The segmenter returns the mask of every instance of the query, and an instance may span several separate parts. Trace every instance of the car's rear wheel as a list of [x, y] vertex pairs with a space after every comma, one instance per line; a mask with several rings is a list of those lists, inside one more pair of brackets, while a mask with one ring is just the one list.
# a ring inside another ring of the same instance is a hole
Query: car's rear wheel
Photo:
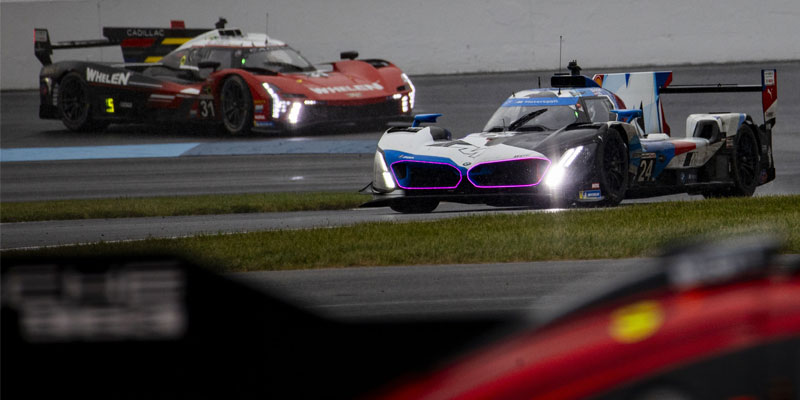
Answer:
[[103, 129], [108, 123], [97, 122], [92, 119], [92, 110], [88, 85], [78, 73], [74, 72], [69, 72], [61, 81], [59, 86], [58, 101], [58, 106], [62, 122], [69, 130], [80, 132], [92, 131]]
[[391, 209], [397, 212], [404, 213], [429, 213], [438, 207], [439, 202], [438, 200], [424, 199], [407, 199], [393, 202], [390, 206]]
[[243, 135], [251, 132], [253, 124], [253, 101], [248, 86], [240, 76], [235, 75], [226, 79], [223, 83], [220, 94], [221, 109], [223, 114], [222, 117], [225, 130], [232, 135]]
[[597, 146], [596, 161], [597, 173], [599, 181], [601, 193], [604, 199], [597, 204], [603, 206], [616, 206], [623, 200], [627, 188], [628, 180], [628, 154], [627, 147], [620, 136], [617, 132], [611, 131], [604, 136], [602, 142]]
[[747, 197], [752, 196], [758, 183], [759, 173], [759, 149], [754, 132], [748, 125], [742, 125], [737, 133], [733, 162], [734, 181], [735, 185], [732, 192], [732, 196], [742, 196]]
[[751, 127], [747, 125], [742, 125], [737, 132], [732, 160], [733, 187], [708, 191], [703, 193], [704, 197], [708, 198], [723, 197], [749, 197], [753, 195], [758, 182], [760, 170], [760, 166], [759, 147], [755, 135]]

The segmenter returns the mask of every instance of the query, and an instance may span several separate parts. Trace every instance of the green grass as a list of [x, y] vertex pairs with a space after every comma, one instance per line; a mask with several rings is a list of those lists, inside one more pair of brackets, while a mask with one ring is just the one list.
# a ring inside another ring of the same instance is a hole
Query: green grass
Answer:
[[786, 242], [785, 252], [800, 253], [800, 196], [775, 196], [740, 199], [724, 199], [627, 205], [611, 209], [581, 209], [551, 212], [528, 213], [520, 215], [495, 214], [462, 217], [431, 222], [397, 223], [370, 223], [347, 227], [224, 235], [212, 235], [181, 239], [151, 239], [135, 242], [98, 244], [44, 249], [33, 251], [9, 251], [2, 254], [61, 256], [105, 254], [138, 254], [165, 253], [183, 255], [199, 263], [224, 271], [280, 270], [364, 266], [532, 261], [571, 259], [588, 259], [651, 256], [658, 247], [673, 241], [701, 236], [710, 237], [757, 232], [777, 234]]
[[314, 193], [238, 194], [139, 198], [96, 199], [28, 202], [4, 202], [0, 204], [0, 222], [22, 222], [54, 220], [167, 216], [297, 211], [350, 209], [370, 200], [371, 196], [354, 193], [318, 192]]

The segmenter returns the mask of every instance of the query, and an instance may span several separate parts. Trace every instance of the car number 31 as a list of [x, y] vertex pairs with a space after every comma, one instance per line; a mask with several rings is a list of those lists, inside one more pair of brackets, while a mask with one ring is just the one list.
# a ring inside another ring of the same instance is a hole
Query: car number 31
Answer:
[[201, 100], [199, 103], [199, 113], [200, 117], [204, 118], [215, 117], [215, 113], [214, 104], [213, 100]]

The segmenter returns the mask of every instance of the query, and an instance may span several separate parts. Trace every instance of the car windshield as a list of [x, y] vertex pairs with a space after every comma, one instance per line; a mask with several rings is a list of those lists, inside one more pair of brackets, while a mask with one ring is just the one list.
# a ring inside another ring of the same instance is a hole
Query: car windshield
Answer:
[[263, 48], [256, 48], [244, 49], [238, 62], [244, 68], [258, 68], [285, 73], [314, 71], [315, 67], [295, 50], [289, 47], [273, 47]]
[[[504, 104], [494, 114], [490, 119], [484, 128], [484, 132], [494, 132], [507, 130], [510, 125], [516, 121], [518, 121], [515, 131], [550, 131], [559, 129], [568, 125], [579, 121], [580, 115], [575, 105], [541, 106], [508, 106]], [[524, 120], [525, 116], [534, 116], [525, 122]]]

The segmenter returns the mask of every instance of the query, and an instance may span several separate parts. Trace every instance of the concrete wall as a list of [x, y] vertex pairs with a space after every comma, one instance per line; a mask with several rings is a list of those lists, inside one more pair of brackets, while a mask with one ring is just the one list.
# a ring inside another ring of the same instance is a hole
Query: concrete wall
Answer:
[[[395, 62], [411, 74], [432, 74], [485, 71], [553, 70], [559, 65], [559, 36], [563, 36], [563, 64], [576, 57], [582, 66], [595, 70], [599, 67], [800, 59], [800, 0], [670, 0], [616, 0], [594, 1], [570, 0], [458, 0], [154, 0], [12, 1], [0, 0], [2, 38], [1, 89], [36, 88], [39, 65], [32, 52], [33, 27], [48, 27], [53, 41], [100, 38], [103, 26], [167, 27], [171, 19], [184, 19], [188, 27], [211, 27], [220, 15], [245, 31], [264, 32], [268, 13], [268, 33], [300, 50], [313, 62], [336, 60], [340, 51], [355, 49], [363, 56], [385, 58]], [[53, 60], [74, 59], [121, 61], [121, 54], [118, 48], [58, 51]]]

